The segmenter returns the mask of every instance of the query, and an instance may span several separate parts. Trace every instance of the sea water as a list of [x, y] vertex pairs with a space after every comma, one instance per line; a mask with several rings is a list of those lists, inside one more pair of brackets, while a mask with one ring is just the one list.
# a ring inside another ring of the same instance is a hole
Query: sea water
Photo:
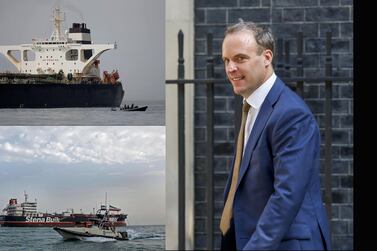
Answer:
[[165, 126], [165, 101], [128, 101], [126, 105], [148, 106], [147, 111], [122, 111], [118, 108], [114, 111], [111, 107], [103, 108], [67, 108], [29, 109], [25, 108], [19, 109], [0, 109], [0, 126], [75, 126]]
[[127, 226], [126, 229], [129, 235], [129, 241], [123, 241], [105, 238], [101, 237], [92, 237], [81, 240], [66, 240], [50, 227], [0, 227], [0, 251], [19, 251], [23, 250], [28, 251], [58, 251], [62, 250], [67, 251], [74, 251], [78, 250], [82, 251], [123, 250], [165, 250], [165, 226], [161, 225], [152, 225], [150, 226]]

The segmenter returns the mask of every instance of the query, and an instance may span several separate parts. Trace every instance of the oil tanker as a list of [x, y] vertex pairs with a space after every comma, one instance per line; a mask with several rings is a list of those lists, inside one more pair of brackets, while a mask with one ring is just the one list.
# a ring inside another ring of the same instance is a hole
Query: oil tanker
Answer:
[[50, 108], [73, 107], [120, 107], [124, 94], [123, 86], [119, 79], [118, 70], [104, 71], [102, 77], [99, 69], [100, 55], [108, 50], [117, 48], [117, 44], [93, 44], [91, 40], [91, 34], [85, 23], [73, 23], [71, 28], [64, 33], [61, 30], [61, 24], [65, 19], [59, 8], [54, 8], [53, 14], [54, 30], [49, 39], [33, 39], [31, 44], [11, 45], [0, 46], [0, 53], [12, 64], [18, 69], [16, 73], [6, 72], [0, 73], [0, 108]]
[[4, 210], [5, 214], [0, 216], [0, 226], [9, 227], [85, 227], [102, 220], [105, 215], [112, 224], [117, 227], [127, 226], [127, 215], [120, 212], [120, 208], [110, 205], [101, 205], [100, 209], [98, 209], [96, 213], [74, 213], [73, 210], [60, 213], [41, 213], [37, 212], [37, 201], [32, 202], [28, 201], [28, 196], [25, 192], [25, 201], [22, 203], [18, 203], [16, 198], [11, 198], [8, 204]]

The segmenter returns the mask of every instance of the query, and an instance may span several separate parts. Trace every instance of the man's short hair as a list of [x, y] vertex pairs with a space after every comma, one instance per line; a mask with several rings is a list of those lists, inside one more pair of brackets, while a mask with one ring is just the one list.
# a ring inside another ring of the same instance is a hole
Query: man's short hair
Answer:
[[263, 51], [263, 50], [268, 49], [272, 51], [274, 53], [275, 44], [274, 39], [274, 38], [270, 29], [269, 28], [258, 25], [253, 22], [249, 21], [250, 22], [245, 22], [241, 19], [239, 19], [239, 22], [233, 25], [228, 27], [225, 32], [224, 37], [225, 37], [229, 34], [230, 34], [242, 31], [247, 31], [251, 32], [254, 36], [256, 41], [259, 46], [257, 53], [260, 55]]

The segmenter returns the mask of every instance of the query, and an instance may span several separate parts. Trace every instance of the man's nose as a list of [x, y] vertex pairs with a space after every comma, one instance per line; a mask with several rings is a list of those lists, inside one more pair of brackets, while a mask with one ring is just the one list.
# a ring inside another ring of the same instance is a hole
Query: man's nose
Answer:
[[237, 70], [237, 67], [235, 63], [231, 61], [228, 63], [227, 69], [228, 67], [228, 72], [233, 72]]

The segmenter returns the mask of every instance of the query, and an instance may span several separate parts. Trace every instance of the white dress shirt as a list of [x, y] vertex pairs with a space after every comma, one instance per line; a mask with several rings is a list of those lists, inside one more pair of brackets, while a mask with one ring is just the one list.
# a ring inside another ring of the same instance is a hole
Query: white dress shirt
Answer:
[[265, 99], [272, 87], [276, 79], [276, 76], [274, 72], [264, 83], [260, 86], [246, 99], [244, 99], [244, 102], [246, 102], [251, 106], [248, 113], [245, 128], [243, 153], [244, 151], [250, 134], [261, 107]]

